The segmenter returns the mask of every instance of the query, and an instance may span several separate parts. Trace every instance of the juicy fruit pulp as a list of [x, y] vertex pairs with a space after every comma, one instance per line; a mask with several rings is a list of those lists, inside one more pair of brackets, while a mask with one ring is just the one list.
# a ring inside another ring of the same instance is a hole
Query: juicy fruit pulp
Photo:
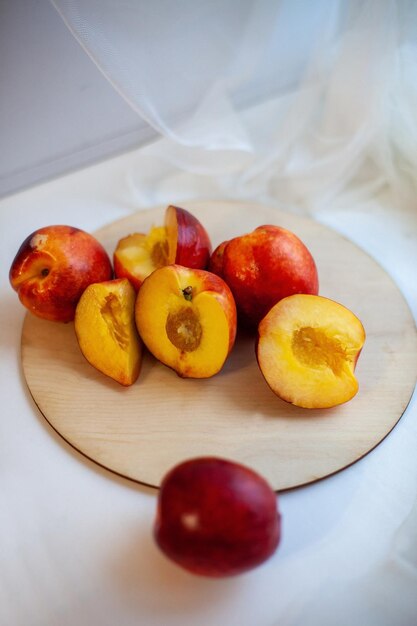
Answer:
[[138, 377], [140, 369], [142, 351], [134, 320], [135, 291], [127, 279], [117, 279], [110, 281], [94, 284], [87, 287], [78, 304], [75, 317], [75, 330], [81, 351], [87, 360], [98, 370], [125, 386], [131, 385]]
[[196, 574], [215, 577], [236, 575], [255, 567], [267, 559], [277, 548], [280, 538], [280, 518], [277, 508], [277, 496], [263, 478], [249, 468], [227, 460], [211, 457], [204, 457], [187, 461], [175, 467], [165, 476], [160, 488], [154, 532], [157, 543], [165, 555], [184, 568]]
[[132, 234], [120, 240], [114, 254], [114, 261], [115, 275], [118, 277], [124, 277], [128, 278], [137, 291], [144, 279], [156, 269], [163, 266], [174, 262], [175, 256], [175, 250], [169, 246], [167, 235], [166, 227], [153, 227], [147, 235], [138, 233]]
[[283, 299], [273, 307], [259, 325], [258, 333], [257, 356], [260, 368], [268, 384], [279, 397], [297, 406], [308, 408], [327, 408], [346, 402], [355, 396], [358, 390], [358, 383], [354, 373], [357, 360], [365, 340], [365, 332], [359, 319], [347, 308], [329, 299], [319, 296], [298, 294]]
[[212, 254], [210, 268], [227, 282], [234, 296], [241, 320], [248, 326], [256, 327], [272, 306], [285, 297], [297, 293], [318, 294], [318, 277], [317, 270], [313, 257], [305, 245], [294, 233], [278, 226], [266, 225], [257, 228], [251, 233], [234, 238], [219, 245]]
[[216, 374], [222, 367], [233, 345], [236, 331], [236, 311], [234, 301], [229, 289], [222, 279], [203, 270], [193, 270], [177, 265], [170, 265], [155, 271], [145, 280], [138, 294], [136, 305], [136, 322], [139, 333], [151, 353], [159, 360], [176, 371], [182, 377], [205, 378]]
[[138, 233], [131, 234], [118, 242], [114, 255], [114, 265], [116, 277], [128, 277], [137, 291], [139, 289], [144, 279], [151, 274], [154, 270], [174, 263], [197, 269], [205, 269], [208, 264], [211, 252], [211, 244], [207, 233], [201, 223], [190, 213], [184, 209], [170, 205], [166, 210], [165, 215], [164, 226], [153, 227], [147, 235]]

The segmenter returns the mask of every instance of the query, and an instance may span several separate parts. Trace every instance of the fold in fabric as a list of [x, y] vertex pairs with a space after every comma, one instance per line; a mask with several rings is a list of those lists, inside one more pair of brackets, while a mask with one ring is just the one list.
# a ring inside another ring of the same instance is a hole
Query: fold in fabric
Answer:
[[[130, 0], [50, 0], [92, 60], [134, 111], [157, 131], [160, 140], [151, 153], [167, 171], [166, 189], [170, 180], [182, 179], [181, 193], [188, 198], [199, 186], [234, 197], [269, 199], [294, 210], [314, 211], [316, 207], [331, 202], [348, 188], [353, 201], [362, 200], [386, 184], [409, 197], [416, 191], [417, 146], [417, 4], [405, 1], [383, 0], [317, 0], [313, 4], [304, 0], [243, 0], [237, 4], [232, 0], [181, 0], [174, 3], [164, 0], [147, 3]], [[131, 174], [132, 187], [144, 201], [151, 201], [140, 165]]]

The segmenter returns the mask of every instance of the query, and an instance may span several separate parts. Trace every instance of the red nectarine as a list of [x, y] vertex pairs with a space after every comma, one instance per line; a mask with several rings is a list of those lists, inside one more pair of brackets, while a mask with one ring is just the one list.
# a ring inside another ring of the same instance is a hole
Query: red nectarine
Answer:
[[297, 293], [318, 294], [318, 277], [317, 270], [313, 257], [305, 245], [294, 233], [278, 226], [266, 225], [257, 228], [252, 232], [224, 242], [217, 247], [213, 253], [210, 268], [227, 282], [234, 296], [241, 321], [251, 327], [256, 327], [272, 306], [282, 298]]
[[192, 573], [214, 577], [230, 576], [242, 573], [259, 565], [272, 555], [278, 546], [280, 538], [280, 515], [277, 509], [277, 496], [263, 477], [247, 467], [228, 460], [212, 457], [203, 457], [186, 461], [173, 468], [163, 479], [159, 494], [154, 531], [156, 542], [165, 555]]
[[77, 228], [63, 225], [53, 225], [39, 229], [28, 236], [21, 245], [11, 265], [9, 276], [12, 287], [17, 291], [20, 300], [34, 315], [48, 320], [66, 322], [71, 321], [74, 317], [76, 305], [86, 287], [91, 283], [109, 280], [112, 276], [112, 269], [110, 260], [102, 245], [91, 235]]

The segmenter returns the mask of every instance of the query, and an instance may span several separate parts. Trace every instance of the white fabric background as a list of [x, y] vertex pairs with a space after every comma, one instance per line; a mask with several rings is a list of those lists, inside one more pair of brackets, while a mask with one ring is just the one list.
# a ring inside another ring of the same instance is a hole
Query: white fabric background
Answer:
[[149, 200], [155, 185], [153, 160], [162, 161], [169, 194], [169, 180], [174, 172], [182, 171], [181, 186], [185, 196], [213, 181], [218, 195], [276, 200], [294, 210], [315, 210], [349, 190], [352, 201], [368, 196], [388, 183], [400, 199], [416, 190], [417, 152], [417, 4], [406, 0], [240, 0], [194, 0], [139, 2], [132, 0], [51, 0], [88, 54], [135, 111], [161, 134], [162, 141], [139, 160], [131, 174], [139, 196]]

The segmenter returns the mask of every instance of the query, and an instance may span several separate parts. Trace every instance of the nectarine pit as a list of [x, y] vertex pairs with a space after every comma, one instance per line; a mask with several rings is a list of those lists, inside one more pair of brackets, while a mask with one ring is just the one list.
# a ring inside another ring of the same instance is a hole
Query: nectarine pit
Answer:
[[118, 298], [114, 293], [110, 293], [105, 297], [104, 302], [100, 309], [100, 312], [108, 328], [110, 333], [122, 350], [127, 351], [129, 346], [129, 338], [127, 329], [122, 318], [122, 311], [123, 311], [121, 303]]
[[202, 336], [202, 327], [197, 315], [193, 309], [189, 306], [184, 306], [174, 312], [170, 312], [167, 319], [165, 328], [168, 338], [175, 347], [184, 352], [192, 352], [198, 348], [200, 344]]
[[339, 339], [329, 336], [323, 329], [307, 326], [298, 329], [293, 332], [292, 343], [292, 349], [295, 356], [301, 363], [310, 367], [315, 367], [326, 366], [332, 369], [336, 376], [340, 375], [343, 369], [343, 364], [349, 357], [343, 345]]

